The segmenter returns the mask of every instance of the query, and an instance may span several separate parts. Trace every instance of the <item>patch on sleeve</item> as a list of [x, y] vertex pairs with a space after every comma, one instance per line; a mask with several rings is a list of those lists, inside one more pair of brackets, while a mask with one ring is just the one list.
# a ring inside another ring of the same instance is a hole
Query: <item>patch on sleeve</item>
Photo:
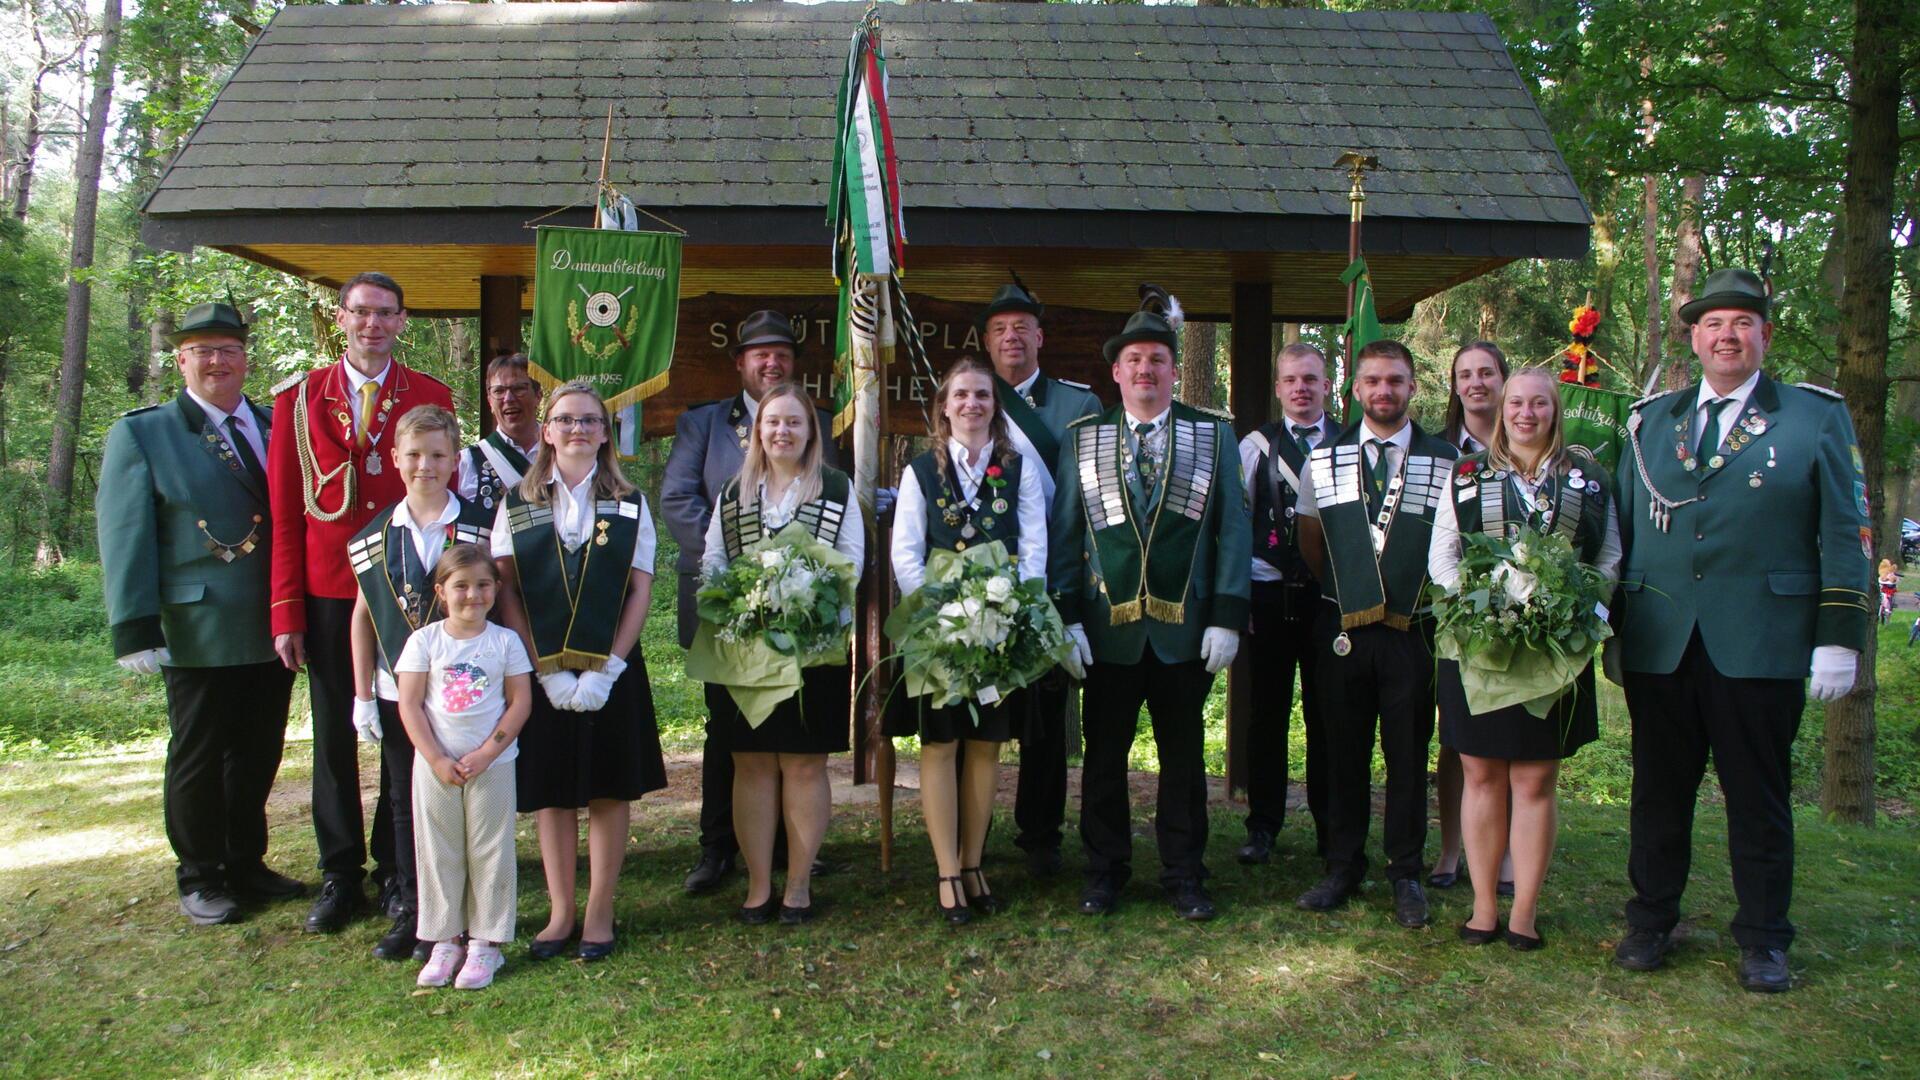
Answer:
[[1862, 516], [1871, 519], [1869, 499], [1866, 484], [1862, 481], [1857, 481], [1853, 484], [1857, 507]]
[[1871, 562], [1874, 548], [1872, 532], [1870, 528], [1862, 527], [1859, 532], [1863, 555]]
[[1861, 452], [1856, 443], [1849, 447], [1853, 464], [1857, 474], [1864, 475], [1864, 464]]

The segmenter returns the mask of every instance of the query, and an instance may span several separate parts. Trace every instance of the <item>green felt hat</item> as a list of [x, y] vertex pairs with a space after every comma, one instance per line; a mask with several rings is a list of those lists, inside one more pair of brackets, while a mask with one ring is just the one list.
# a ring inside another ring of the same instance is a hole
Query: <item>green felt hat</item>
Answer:
[[731, 349], [732, 354], [737, 357], [744, 350], [753, 346], [773, 344], [784, 344], [790, 347], [797, 358], [800, 350], [792, 324], [786, 315], [773, 310], [762, 310], [753, 313], [740, 323], [737, 329], [736, 340]]
[[245, 340], [248, 335], [248, 328], [237, 308], [228, 303], [210, 302], [196, 305], [187, 311], [182, 320], [168, 336], [169, 343], [177, 346], [189, 337], [214, 334], [233, 336]]
[[1129, 317], [1121, 333], [1107, 340], [1103, 349], [1105, 357], [1110, 363], [1115, 362], [1120, 351], [1125, 345], [1136, 342], [1149, 341], [1160, 343], [1168, 347], [1177, 360], [1179, 349], [1179, 334], [1163, 315], [1148, 311], [1137, 311]]
[[1715, 271], [1707, 276], [1695, 299], [1682, 306], [1679, 311], [1680, 318], [1690, 327], [1709, 311], [1719, 309], [1741, 309], [1755, 312], [1766, 318], [1769, 314], [1770, 299], [1768, 287], [1759, 276], [1748, 270], [1739, 268], [1728, 268]]
[[987, 323], [994, 315], [1009, 312], [1029, 313], [1037, 319], [1044, 317], [1045, 306], [1017, 280], [1001, 287], [990, 302], [976, 318], [976, 328], [983, 334]]

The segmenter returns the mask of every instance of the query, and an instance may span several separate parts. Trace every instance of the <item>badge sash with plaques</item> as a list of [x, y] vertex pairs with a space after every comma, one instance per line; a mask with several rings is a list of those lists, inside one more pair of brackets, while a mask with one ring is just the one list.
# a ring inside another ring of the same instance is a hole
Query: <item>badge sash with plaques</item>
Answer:
[[620, 499], [596, 499], [591, 536], [570, 549], [559, 537], [552, 502], [536, 505], [526, 501], [517, 488], [509, 489], [506, 500], [514, 563], [537, 653], [536, 666], [540, 675], [566, 670], [602, 670], [608, 658], [628, 590], [632, 560], [644, 507], [637, 492]]
[[1585, 563], [1594, 561], [1604, 540], [1606, 516], [1609, 496], [1590, 458], [1579, 464], [1569, 460], [1542, 483], [1530, 499], [1504, 470], [1492, 469], [1482, 453], [1462, 458], [1454, 468], [1454, 480], [1450, 486], [1460, 533], [1479, 532], [1501, 539], [1511, 539], [1523, 525], [1541, 533], [1554, 532], [1568, 539]]
[[1356, 424], [1335, 443], [1316, 448], [1310, 456], [1315, 497], [1326, 539], [1331, 596], [1340, 606], [1342, 631], [1379, 622], [1403, 631], [1410, 626], [1426, 580], [1426, 562], [1434, 513], [1444, 492], [1456, 450], [1414, 426], [1411, 442], [1376, 511], [1369, 511], [1363, 494], [1367, 464]]
[[[850, 501], [851, 482], [847, 474], [831, 467], [823, 467], [821, 471], [822, 490], [819, 497], [798, 507], [790, 524], [798, 524], [816, 540], [831, 547], [838, 535]], [[762, 518], [759, 499], [748, 504], [741, 499], [739, 477], [734, 477], [723, 489], [719, 509], [723, 547], [729, 562], [738, 558], [746, 548], [780, 531], [765, 524]]]
[[531, 466], [531, 462], [522, 451], [500, 432], [496, 430], [468, 450], [477, 479], [475, 496], [484, 509], [492, 510], [505, 495], [507, 490], [518, 485]]
[[[377, 514], [348, 544], [348, 556], [358, 587], [372, 617], [381, 668], [390, 675], [412, 632], [442, 617], [432, 584], [432, 572], [421, 563], [417, 579], [408, 573], [406, 553], [413, 540], [409, 529], [392, 524], [393, 506]], [[487, 549], [495, 514], [449, 493], [459, 507], [455, 520], [445, 525], [445, 548], [457, 543], [472, 543]]]
[[1098, 555], [1101, 591], [1108, 597], [1110, 624], [1117, 626], [1148, 618], [1175, 625], [1185, 620], [1185, 600], [1204, 520], [1215, 482], [1222, 423], [1208, 414], [1176, 402], [1171, 407], [1168, 460], [1162, 473], [1162, 494], [1143, 526], [1126, 477], [1124, 411], [1116, 408], [1071, 428], [1068, 435], [1075, 440], [1084, 515]]
[[929, 550], [964, 551], [973, 546], [1001, 540], [1011, 557], [1017, 558], [1020, 533], [1017, 499], [1025, 458], [1018, 453], [1009, 454], [1007, 462], [992, 461], [1001, 466], [1000, 487], [985, 478], [971, 503], [963, 499], [959, 484], [941, 467], [936, 455], [946, 450], [922, 452], [910, 464], [926, 501], [926, 537]]

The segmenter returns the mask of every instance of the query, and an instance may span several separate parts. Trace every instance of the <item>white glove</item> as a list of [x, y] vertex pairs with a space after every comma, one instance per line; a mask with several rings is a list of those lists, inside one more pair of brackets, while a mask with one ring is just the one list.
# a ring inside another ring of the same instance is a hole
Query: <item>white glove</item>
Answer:
[[1237, 654], [1239, 646], [1239, 635], [1237, 631], [1221, 627], [1208, 627], [1204, 632], [1200, 648], [1200, 654], [1208, 673], [1213, 674], [1229, 666]]
[[548, 699], [555, 708], [570, 711], [574, 708], [574, 702], [578, 689], [578, 675], [571, 671], [561, 671], [539, 676], [540, 684]]
[[1065, 628], [1069, 640], [1073, 646], [1073, 652], [1062, 662], [1062, 666], [1071, 677], [1077, 680], [1084, 680], [1086, 676], [1086, 668], [1093, 663], [1093, 656], [1089, 641], [1081, 623], [1074, 623]]
[[363, 700], [356, 697], [354, 701], [351, 720], [361, 742], [377, 743], [385, 736], [380, 721], [377, 700]]
[[1840, 646], [1825, 645], [1815, 647], [1812, 653], [1809, 695], [1816, 700], [1823, 701], [1837, 700], [1851, 691], [1856, 679], [1859, 655], [1857, 651]]
[[144, 650], [119, 657], [116, 662], [123, 669], [131, 673], [142, 675], [154, 675], [159, 673], [161, 667], [171, 663], [170, 649], [163, 647]]
[[620, 657], [608, 657], [603, 671], [584, 671], [578, 674], [577, 691], [573, 703], [574, 711], [595, 712], [604, 707], [616, 682], [627, 666]]

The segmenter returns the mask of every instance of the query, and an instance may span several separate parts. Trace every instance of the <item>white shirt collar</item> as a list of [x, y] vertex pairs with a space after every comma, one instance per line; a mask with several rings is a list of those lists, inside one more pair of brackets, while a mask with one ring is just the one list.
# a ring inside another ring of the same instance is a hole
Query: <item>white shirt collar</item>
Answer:
[[1142, 422], [1151, 424], [1153, 433], [1161, 431], [1171, 411], [1171, 404], [1154, 417], [1144, 420], [1123, 409], [1125, 413], [1129, 430], [1136, 428]]
[[384, 387], [384, 381], [392, 369], [393, 364], [391, 358], [377, 375], [370, 377], [365, 375], [350, 361], [343, 358], [342, 363], [347, 375], [350, 391], [357, 396], [362, 385], [369, 382]]
[[560, 488], [571, 496], [584, 491], [591, 491], [592, 483], [597, 473], [597, 461], [585, 475], [581, 483], [571, 486], [567, 485], [561, 472], [556, 464], [552, 467], [549, 478], [549, 484]]
[[396, 504], [390, 518], [391, 525], [395, 527], [411, 528], [419, 531], [438, 525], [449, 524], [457, 519], [460, 511], [460, 504], [457, 496], [450, 489], [446, 502], [438, 516], [433, 521], [422, 523], [415, 522], [408, 508], [405, 497]]
[[1283, 421], [1286, 427], [1287, 434], [1292, 435], [1294, 427], [1311, 427], [1316, 433], [1323, 432], [1326, 416], [1324, 412], [1311, 421], [1303, 423], [1283, 414]]
[[1015, 392], [1023, 396], [1028, 395], [1041, 377], [1041, 372], [1037, 366], [1032, 375], [1014, 387]]
[[950, 457], [961, 470], [975, 476], [981, 475], [992, 460], [993, 448], [993, 440], [987, 439], [976, 464], [967, 464], [968, 449], [956, 438], [950, 436], [947, 446]]
[[[1412, 434], [1412, 422], [1403, 419], [1401, 426], [1394, 434], [1385, 437], [1385, 441], [1403, 451], [1410, 446]], [[1370, 420], [1363, 419], [1361, 433], [1362, 443], [1383, 438], [1374, 429]]]
[[1722, 416], [1727, 415], [1729, 411], [1736, 412], [1743, 406], [1756, 386], [1761, 374], [1757, 368], [1743, 383], [1728, 394], [1718, 395], [1713, 392], [1711, 386], [1703, 380], [1701, 384], [1695, 407], [1696, 413], [1709, 403], [1722, 398], [1733, 402], [1731, 410], [1722, 409]]
[[750, 423], [757, 423], [758, 401], [743, 390], [740, 395], [744, 403], [745, 407]]
[[218, 408], [196, 393], [191, 388], [187, 388], [186, 393], [203, 411], [214, 425], [223, 429], [228, 418], [235, 415], [240, 417], [239, 427], [244, 431], [249, 425], [249, 418], [245, 407], [246, 399], [243, 394], [241, 401], [241, 405], [231, 412]]

